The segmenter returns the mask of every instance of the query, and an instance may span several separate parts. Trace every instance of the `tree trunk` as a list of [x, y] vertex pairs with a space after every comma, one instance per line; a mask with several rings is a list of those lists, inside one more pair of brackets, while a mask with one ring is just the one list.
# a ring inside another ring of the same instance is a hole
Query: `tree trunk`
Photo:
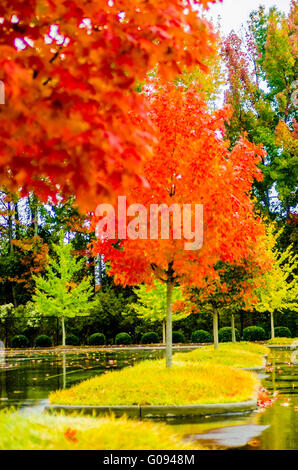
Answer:
[[4, 339], [4, 347], [7, 348], [8, 346], [8, 329], [9, 331], [8, 322], [8, 318], [5, 318], [5, 331], [4, 336], [5, 334]]
[[[2, 373], [1, 375], [0, 373], [0, 399], [6, 400], [8, 398], [7, 395], [6, 378], [7, 377], [6, 373]], [[5, 356], [3, 353], [2, 360], [0, 356], [0, 364], [3, 359], [3, 364], [5, 364]]]
[[99, 281], [101, 287], [102, 284], [102, 258], [101, 254], [99, 254], [97, 255], [98, 263], [98, 267]]
[[15, 208], [15, 237], [18, 241], [20, 238], [20, 229], [19, 214], [18, 201], [16, 197], [14, 204]]
[[214, 349], [217, 350], [218, 350], [219, 346], [218, 333], [218, 315], [217, 311], [214, 311], [213, 314], [213, 331], [214, 345]]
[[231, 315], [231, 320], [232, 336], [232, 342], [235, 343], [236, 343], [236, 338], [235, 327], [235, 323], [234, 314]]
[[12, 283], [11, 286], [12, 297], [13, 301], [14, 307], [17, 307], [18, 305], [16, 291], [16, 287], [14, 283]]
[[[9, 201], [7, 206], [8, 210], [8, 232], [9, 250], [9, 254], [12, 256], [14, 253], [14, 247], [13, 243], [14, 237], [14, 210], [15, 210], [13, 202]], [[17, 307], [16, 293], [15, 289], [15, 285], [14, 280], [10, 281], [11, 285], [11, 295], [14, 306]]]
[[240, 313], [240, 337], [241, 339], [243, 335], [244, 323], [244, 313], [242, 310]]
[[31, 213], [31, 225], [33, 229], [34, 234], [34, 238], [38, 236], [38, 201], [33, 192], [31, 199], [29, 195], [28, 200]]
[[12, 213], [14, 209], [13, 208], [13, 204], [10, 202], [9, 201], [7, 206], [8, 212], [8, 231], [9, 247], [9, 251], [11, 255], [12, 255], [14, 251], [14, 247], [12, 242], [14, 237], [13, 236], [13, 218]]
[[94, 257], [94, 289], [96, 293], [100, 288], [102, 285], [102, 259], [100, 254], [99, 254]]
[[166, 323], [165, 319], [162, 323], [162, 335], [163, 341], [162, 339], [163, 344], [166, 344]]
[[166, 367], [170, 368], [172, 365], [172, 301], [173, 285], [171, 281], [167, 281], [167, 309], [166, 330]]
[[61, 318], [62, 326], [62, 345], [65, 346], [65, 336], [66, 338], [65, 330], [65, 326], [64, 317]]
[[274, 338], [275, 337], [274, 328], [274, 313], [272, 312], [270, 312], [271, 329], [271, 338]]
[[66, 362], [65, 353], [63, 353], [63, 389], [67, 388], [66, 387]]

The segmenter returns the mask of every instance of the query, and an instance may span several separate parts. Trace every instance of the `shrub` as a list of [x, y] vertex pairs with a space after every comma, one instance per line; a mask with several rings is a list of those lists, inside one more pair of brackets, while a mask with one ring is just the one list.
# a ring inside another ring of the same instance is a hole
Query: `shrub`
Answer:
[[275, 333], [275, 337], [282, 337], [291, 338], [291, 332], [289, 328], [280, 326], [282, 327], [276, 327], [274, 330]]
[[14, 348], [25, 348], [29, 346], [29, 342], [28, 338], [24, 335], [23, 335], [19, 334], [21, 335], [16, 335], [12, 338], [11, 343], [11, 347]]
[[36, 347], [48, 347], [52, 346], [52, 341], [50, 337], [46, 335], [40, 335], [35, 338], [35, 342], [34, 343]]
[[[219, 328], [218, 334], [219, 342], [231, 342], [232, 340], [232, 328], [230, 327], [224, 327], [220, 329]], [[239, 330], [235, 329], [236, 342], [240, 340], [240, 336], [238, 331]]]
[[143, 334], [141, 338], [141, 344], [149, 344], [158, 343], [159, 341], [158, 335], [154, 332], [148, 332], [144, 334]]
[[65, 343], [67, 345], [78, 346], [80, 343], [79, 339], [76, 335], [72, 334], [68, 334], [67, 336], [66, 334]]
[[173, 343], [185, 343], [185, 337], [183, 333], [179, 331], [173, 331], [172, 334], [172, 339]]
[[106, 338], [104, 334], [102, 333], [95, 333], [90, 336], [88, 341], [89, 345], [95, 345], [93, 346], [101, 345], [105, 345], [106, 343]]
[[115, 338], [115, 344], [118, 345], [128, 345], [132, 343], [132, 339], [130, 335], [127, 333], [124, 332], [117, 334]]
[[197, 330], [193, 332], [191, 336], [191, 342], [194, 343], [208, 343], [212, 342], [212, 337], [210, 333], [204, 330]]
[[243, 339], [246, 341], [252, 341], [265, 340], [266, 338], [266, 334], [264, 329], [260, 327], [256, 326], [252, 326], [245, 328], [243, 331]]

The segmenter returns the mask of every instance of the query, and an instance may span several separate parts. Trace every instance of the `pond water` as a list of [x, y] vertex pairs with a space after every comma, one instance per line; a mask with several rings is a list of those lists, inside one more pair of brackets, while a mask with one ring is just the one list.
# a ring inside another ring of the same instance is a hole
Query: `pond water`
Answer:
[[198, 419], [193, 419], [187, 423], [179, 421], [172, 421], [173, 428], [185, 439], [195, 441], [206, 447], [224, 449], [231, 448], [245, 450], [298, 450], [298, 365], [291, 362], [292, 351], [272, 350], [267, 362], [266, 374], [262, 376], [262, 387], [266, 389], [271, 402], [268, 402], [269, 406], [259, 407], [257, 411], [251, 413], [219, 417], [209, 417]]
[[[206, 447], [224, 449], [228, 448], [258, 450], [298, 450], [298, 365], [291, 363], [291, 351], [273, 350], [268, 359], [266, 375], [262, 376], [262, 385], [273, 400], [268, 407], [260, 407], [256, 412], [225, 416], [209, 417], [184, 420], [172, 420], [167, 422], [179, 436], [184, 440], [190, 440], [198, 442]], [[107, 371], [133, 365], [137, 361], [147, 359], [155, 359], [164, 357], [164, 350], [143, 350], [139, 349], [120, 351], [84, 351], [79, 353], [71, 351], [61, 352], [53, 351], [43, 352], [39, 351], [23, 352], [10, 351], [0, 355], [0, 408], [11, 406], [17, 406], [21, 412], [30, 412], [41, 411], [46, 404], [49, 393], [54, 390], [69, 387], [83, 380]]]
[[47, 399], [50, 392], [62, 388], [68, 388], [82, 381], [110, 370], [131, 366], [137, 361], [146, 359], [161, 358], [164, 354], [164, 350], [93, 351], [84, 351], [79, 353], [72, 351], [33, 351], [27, 352], [6, 351], [5, 355], [0, 353], [0, 408], [11, 406], [16, 406], [22, 409], [27, 408], [31, 411], [40, 411], [48, 401]]

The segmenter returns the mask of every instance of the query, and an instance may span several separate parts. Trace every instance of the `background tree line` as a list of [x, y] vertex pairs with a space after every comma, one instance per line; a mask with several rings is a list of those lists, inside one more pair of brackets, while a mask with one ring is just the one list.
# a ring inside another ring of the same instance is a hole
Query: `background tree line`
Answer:
[[[219, 40], [218, 47], [219, 52], [210, 63], [210, 79], [206, 80], [203, 72], [198, 69], [190, 74], [186, 72], [178, 79], [186, 87], [196, 84], [206, 92], [209, 106], [215, 108], [220, 89], [225, 83], [225, 103], [232, 106], [233, 111], [230, 121], [225, 124], [231, 150], [244, 131], [250, 141], [264, 146], [267, 153], [260, 166], [265, 179], [254, 182], [254, 196], [256, 211], [267, 217], [268, 223], [274, 221], [281, 230], [277, 242], [277, 251], [284, 252], [291, 246], [297, 251], [297, 93], [296, 89], [297, 65], [297, 5], [293, 0], [290, 13], [287, 18], [275, 8], [266, 13], [263, 7], [251, 13], [247, 28], [238, 36], [234, 31], [227, 37]], [[30, 304], [35, 287], [33, 276], [46, 272], [47, 256], [54, 256], [52, 245], [58, 243], [60, 231], [64, 230], [66, 239], [72, 242], [73, 254], [84, 259], [80, 272], [76, 274], [78, 282], [87, 276], [92, 280], [93, 296], [97, 304], [90, 309], [90, 315], [82, 319], [80, 327], [69, 319], [69, 330], [77, 333], [85, 339], [91, 331], [102, 331], [111, 341], [118, 331], [126, 331], [133, 335], [135, 341], [139, 341], [141, 334], [154, 328], [162, 336], [161, 326], [137, 315], [131, 306], [138, 300], [134, 287], [123, 287], [115, 284], [106, 274], [106, 268], [103, 258], [93, 255], [90, 246], [95, 237], [90, 225], [90, 214], [81, 214], [77, 207], [75, 198], [60, 197], [55, 204], [50, 198], [45, 204], [33, 191], [25, 196], [2, 187], [0, 194], [0, 305], [13, 304], [15, 313], [19, 312], [20, 316], [30, 316]], [[212, 330], [212, 317], [206, 308], [201, 308], [200, 312], [177, 321], [174, 328], [183, 330], [188, 340], [195, 329]], [[264, 326], [269, 336], [270, 324], [270, 312], [248, 312], [242, 305], [235, 313], [236, 326], [241, 333], [246, 326], [256, 324]], [[277, 325], [289, 326], [293, 336], [297, 335], [296, 312], [286, 307], [282, 313], [278, 312], [275, 319]], [[219, 316], [219, 327], [230, 325], [229, 310], [222, 309]]]

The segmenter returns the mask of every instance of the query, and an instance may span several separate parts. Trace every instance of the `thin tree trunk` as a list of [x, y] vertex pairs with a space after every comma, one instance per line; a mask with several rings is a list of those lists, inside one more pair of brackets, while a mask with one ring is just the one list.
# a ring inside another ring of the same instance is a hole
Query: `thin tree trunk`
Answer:
[[214, 349], [217, 350], [218, 350], [219, 346], [218, 333], [218, 315], [217, 311], [214, 311], [213, 314], [213, 331], [214, 345]]
[[240, 313], [240, 337], [242, 340], [244, 325], [244, 313], [242, 310]]
[[100, 254], [98, 254], [98, 255], [94, 257], [94, 289], [96, 293], [100, 288], [102, 285], [102, 259]]
[[[3, 398], [1, 399], [5, 400], [7, 399], [7, 395], [6, 378], [6, 374], [4, 373], [2, 374], [0, 374], [0, 398]], [[3, 364], [5, 364], [5, 356], [3, 353], [2, 358], [2, 360], [0, 356], [0, 364], [3, 359]]]
[[162, 330], [163, 344], [166, 344], [166, 323], [165, 319], [162, 323]]
[[236, 339], [235, 326], [235, 321], [234, 314], [231, 315], [231, 320], [232, 336], [232, 342], [235, 343], [236, 343]]
[[8, 202], [8, 229], [9, 247], [9, 251], [11, 255], [14, 253], [14, 247], [12, 242], [14, 238], [13, 235], [13, 215], [12, 215], [14, 208], [13, 209], [13, 204], [12, 202]]
[[271, 329], [271, 338], [274, 338], [275, 337], [274, 326], [274, 313], [272, 312], [270, 312]]
[[62, 345], [65, 346], [65, 336], [66, 338], [65, 329], [65, 324], [64, 317], [61, 318], [62, 326]]
[[[15, 208], [14, 210], [14, 205], [12, 201], [9, 201], [7, 206], [8, 212], [8, 230], [9, 250], [9, 254], [12, 256], [14, 253], [14, 247], [13, 243], [14, 237], [14, 215], [13, 215]], [[16, 298], [15, 285], [14, 281], [10, 281], [11, 287], [11, 295], [14, 306], [17, 307], [17, 302]]]
[[16, 198], [15, 203], [15, 237], [17, 240], [20, 239], [20, 230], [19, 213], [18, 205], [18, 201]]
[[102, 258], [101, 254], [99, 254], [97, 255], [98, 259], [98, 266], [99, 282], [101, 286], [102, 284]]
[[171, 281], [167, 281], [167, 310], [166, 331], [166, 367], [170, 368], [172, 365], [172, 301], [173, 285]]
[[32, 194], [32, 198], [28, 197], [29, 205], [31, 212], [31, 226], [33, 227], [34, 237], [37, 237], [38, 235], [38, 203], [37, 199], [34, 194], [33, 192]]
[[[19, 217], [18, 204], [18, 200], [17, 196], [14, 196], [14, 217], [13, 215], [14, 222], [14, 226], [15, 238], [16, 240], [20, 239], [20, 230]], [[18, 305], [17, 286], [14, 282], [12, 285], [12, 291], [13, 303], [16, 308]], [[12, 247], [13, 249], [13, 244]]]
[[17, 307], [18, 305], [16, 291], [16, 287], [14, 283], [13, 282], [11, 286], [12, 296], [14, 307]]
[[7, 348], [8, 346], [8, 318], [5, 318], [5, 330], [4, 343], [4, 347]]
[[63, 389], [67, 388], [66, 387], [66, 362], [65, 353], [63, 353]]

